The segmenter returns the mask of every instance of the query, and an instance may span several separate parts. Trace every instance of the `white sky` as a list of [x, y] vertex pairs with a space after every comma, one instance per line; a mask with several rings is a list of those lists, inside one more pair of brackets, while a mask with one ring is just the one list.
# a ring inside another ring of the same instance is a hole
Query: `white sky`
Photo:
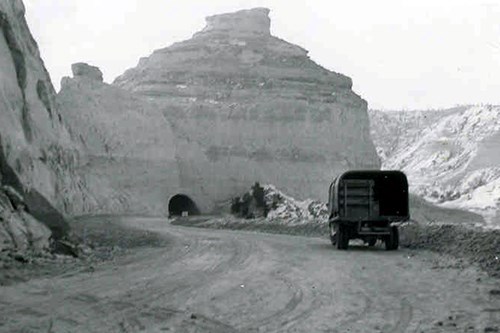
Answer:
[[107, 82], [111, 82], [128, 68], [135, 67], [140, 57], [148, 56], [155, 50], [189, 38], [205, 26], [205, 16], [255, 7], [267, 7], [271, 9], [271, 34], [308, 49], [311, 58], [325, 68], [350, 76], [354, 82], [354, 90], [369, 102], [369, 108], [396, 109], [420, 109], [450, 107], [460, 104], [474, 104], [483, 103], [500, 104], [500, 0], [312, 0], [306, 1], [276, 0], [24, 0], [27, 11], [27, 20], [40, 48], [42, 57], [57, 89], [62, 76], [71, 76], [71, 63], [83, 61], [100, 67]]

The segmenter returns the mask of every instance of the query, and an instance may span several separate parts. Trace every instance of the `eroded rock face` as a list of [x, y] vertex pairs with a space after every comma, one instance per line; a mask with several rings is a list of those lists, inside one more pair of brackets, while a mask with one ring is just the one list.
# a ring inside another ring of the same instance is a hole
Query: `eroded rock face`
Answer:
[[11, 187], [7, 186], [0, 186], [0, 251], [11, 249], [19, 251], [24, 251], [29, 250], [40, 251], [48, 249], [51, 232], [46, 226], [38, 221], [25, 210], [25, 202], [21, 195]]
[[20, 0], [0, 1], [0, 171], [3, 185], [11, 186], [22, 195], [31, 214], [48, 225], [58, 238], [68, 230], [61, 211], [70, 211], [74, 205], [79, 205], [84, 196], [79, 179], [72, 172], [73, 166], [78, 164], [78, 147], [71, 142], [70, 137], [63, 123], [63, 118], [56, 105], [55, 93], [48, 74], [40, 57], [37, 45], [33, 39], [24, 17], [24, 6]]
[[[227, 199], [242, 192], [255, 182], [272, 183], [296, 197], [325, 199], [329, 181], [337, 174], [347, 169], [360, 168], [378, 168], [380, 164], [370, 137], [366, 102], [351, 90], [352, 83], [350, 78], [323, 68], [309, 59], [306, 50], [270, 35], [268, 9], [256, 9], [208, 17], [206, 28], [191, 39], [154, 52], [151, 56], [141, 59], [137, 67], [129, 70], [115, 80], [115, 85], [146, 98], [155, 103], [172, 125], [175, 136], [196, 144], [201, 149], [197, 154], [178, 146], [178, 163], [183, 164], [181, 182], [198, 187], [215, 201]], [[193, 165], [202, 166], [196, 169], [188, 167]]]

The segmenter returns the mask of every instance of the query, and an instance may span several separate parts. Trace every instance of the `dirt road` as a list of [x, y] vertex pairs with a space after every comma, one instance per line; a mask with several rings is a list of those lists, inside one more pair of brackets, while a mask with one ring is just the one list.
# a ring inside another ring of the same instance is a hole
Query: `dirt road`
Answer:
[[145, 248], [111, 262], [103, 263], [94, 268], [51, 279], [40, 279], [0, 289], [0, 332], [263, 332], [498, 332], [500, 328], [500, 283], [472, 267], [458, 269], [450, 259], [429, 252], [403, 250], [392, 252], [355, 245], [348, 251], [335, 251], [326, 239], [286, 236], [236, 231], [207, 230], [174, 226], [161, 219], [123, 218], [120, 223], [160, 233], [169, 240], [165, 248]]

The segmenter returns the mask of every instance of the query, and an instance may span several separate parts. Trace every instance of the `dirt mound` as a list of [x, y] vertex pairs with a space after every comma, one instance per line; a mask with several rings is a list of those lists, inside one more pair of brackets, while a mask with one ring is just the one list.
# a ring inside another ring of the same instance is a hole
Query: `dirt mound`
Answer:
[[401, 241], [402, 245], [409, 248], [428, 249], [440, 253], [450, 254], [458, 258], [462, 258], [472, 263], [477, 264], [493, 276], [500, 277], [500, 230], [486, 230], [475, 228], [471, 228], [459, 225], [425, 225], [418, 223], [405, 225], [401, 230]]

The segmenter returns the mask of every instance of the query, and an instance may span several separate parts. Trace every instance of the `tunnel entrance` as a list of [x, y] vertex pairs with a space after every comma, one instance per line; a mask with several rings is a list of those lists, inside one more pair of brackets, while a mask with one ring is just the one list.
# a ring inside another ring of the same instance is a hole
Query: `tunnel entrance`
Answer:
[[188, 216], [195, 215], [199, 215], [200, 212], [195, 202], [191, 198], [186, 195], [182, 194], [177, 194], [172, 197], [169, 201], [168, 208], [169, 216], [182, 216], [187, 214]]

